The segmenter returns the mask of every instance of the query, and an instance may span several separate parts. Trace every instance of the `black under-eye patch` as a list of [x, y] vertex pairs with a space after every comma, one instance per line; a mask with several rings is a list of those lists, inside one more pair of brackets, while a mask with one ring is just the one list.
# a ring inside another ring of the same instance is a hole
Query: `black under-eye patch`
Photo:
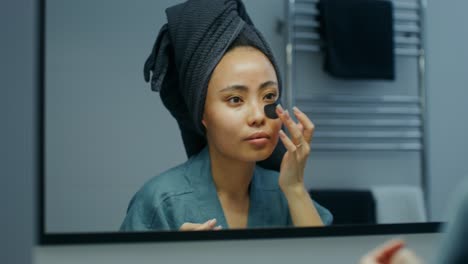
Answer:
[[277, 119], [278, 117], [277, 113], [276, 112], [276, 106], [279, 104], [275, 102], [276, 103], [269, 104], [264, 106], [264, 110], [267, 117], [271, 119]]

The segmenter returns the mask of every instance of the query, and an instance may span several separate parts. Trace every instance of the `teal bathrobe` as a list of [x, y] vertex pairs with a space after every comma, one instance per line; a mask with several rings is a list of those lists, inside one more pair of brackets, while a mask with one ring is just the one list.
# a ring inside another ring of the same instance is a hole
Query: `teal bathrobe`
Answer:
[[[133, 196], [128, 207], [126, 216], [121, 226], [121, 231], [173, 230], [178, 230], [184, 222], [203, 223], [212, 218], [217, 218], [217, 224], [225, 228], [229, 228], [212, 178], [209, 153], [206, 147], [199, 153], [191, 157], [188, 161], [161, 174], [151, 179]], [[292, 223], [286, 198], [280, 189], [278, 183], [279, 173], [256, 166], [249, 190], [250, 204], [248, 214], [247, 228], [284, 227], [292, 226]], [[332, 214], [325, 208], [314, 202], [320, 216], [325, 225], [331, 225], [333, 218]]]

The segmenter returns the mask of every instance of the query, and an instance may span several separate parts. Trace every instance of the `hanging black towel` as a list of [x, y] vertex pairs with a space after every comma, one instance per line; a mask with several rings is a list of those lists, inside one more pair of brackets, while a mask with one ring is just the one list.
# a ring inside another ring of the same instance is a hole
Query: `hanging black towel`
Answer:
[[331, 211], [334, 217], [333, 225], [352, 224], [376, 224], [376, 216], [375, 201], [371, 191], [361, 190], [350, 190], [342, 189], [340, 190], [309, 190], [310, 196], [316, 201]]
[[382, 79], [391, 80], [395, 79], [394, 66], [393, 18], [393, 7], [391, 2], [386, 0], [322, 0], [317, 4], [321, 14], [320, 17], [322, 38], [325, 42], [325, 53], [324, 70], [335, 77], [347, 79]]

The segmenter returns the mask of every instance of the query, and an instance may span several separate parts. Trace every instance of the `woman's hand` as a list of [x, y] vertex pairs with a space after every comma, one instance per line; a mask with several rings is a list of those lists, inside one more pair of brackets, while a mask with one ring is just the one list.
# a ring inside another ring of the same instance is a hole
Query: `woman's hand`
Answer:
[[304, 172], [310, 151], [310, 146], [315, 126], [308, 117], [295, 106], [293, 109], [294, 114], [299, 122], [296, 124], [287, 111], [284, 111], [280, 104], [278, 105], [276, 110], [279, 117], [289, 132], [291, 137], [290, 139], [281, 129], [279, 136], [287, 150], [284, 156], [281, 164], [279, 180], [279, 186], [285, 193], [292, 192], [303, 191], [304, 187]]
[[212, 219], [200, 224], [198, 223], [193, 223], [187, 222], [182, 225], [179, 229], [179, 231], [200, 231], [215, 230], [219, 230], [223, 228], [220, 226], [216, 226], [216, 219], [212, 218], [214, 219]]
[[304, 185], [304, 172], [310, 151], [310, 145], [314, 130], [314, 125], [307, 116], [296, 107], [293, 108], [294, 114], [297, 118], [299, 122], [297, 123], [293, 121], [288, 112], [283, 110], [279, 104], [276, 110], [279, 117], [290, 133], [291, 139], [282, 131], [280, 131], [280, 137], [287, 150], [283, 158], [280, 169], [279, 185], [285, 196], [288, 202], [291, 219], [295, 226], [322, 226], [323, 223], [311, 198]]
[[360, 264], [418, 264], [422, 263], [420, 259], [411, 251], [408, 249], [404, 248], [404, 242], [400, 240], [391, 240], [380, 246], [375, 249], [361, 258]]

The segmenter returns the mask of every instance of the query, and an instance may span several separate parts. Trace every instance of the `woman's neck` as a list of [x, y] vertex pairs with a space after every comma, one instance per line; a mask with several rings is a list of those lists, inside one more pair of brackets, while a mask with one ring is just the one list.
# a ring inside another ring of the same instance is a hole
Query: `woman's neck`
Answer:
[[249, 186], [252, 179], [255, 167], [255, 162], [245, 162], [226, 157], [213, 148], [209, 147], [210, 158], [211, 162], [211, 171], [213, 176], [213, 180], [217, 190], [218, 194], [227, 196], [232, 199], [240, 200], [245, 199], [248, 195]]

